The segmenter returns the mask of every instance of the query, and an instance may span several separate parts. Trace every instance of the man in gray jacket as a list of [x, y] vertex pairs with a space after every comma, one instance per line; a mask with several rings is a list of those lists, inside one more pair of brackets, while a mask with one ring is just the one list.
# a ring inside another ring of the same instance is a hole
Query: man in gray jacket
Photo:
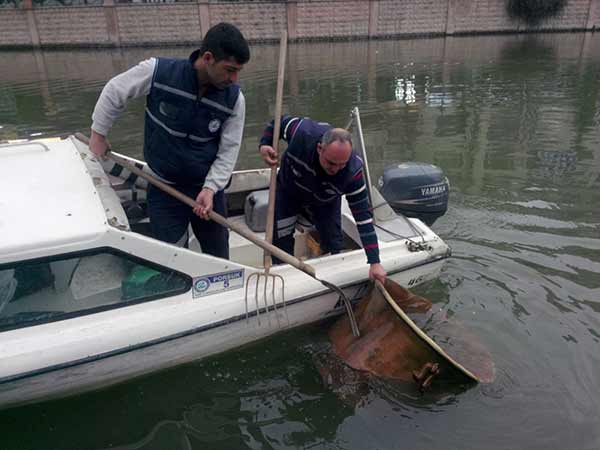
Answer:
[[229, 256], [228, 231], [223, 227], [207, 219], [211, 210], [226, 216], [226, 208], [224, 190], [234, 168], [240, 148], [245, 118], [245, 99], [237, 83], [239, 72], [250, 57], [248, 44], [239, 30], [231, 24], [221, 23], [208, 30], [199, 50], [193, 52], [188, 59], [150, 58], [110, 80], [104, 88], [95, 107], [92, 117], [90, 148], [94, 154], [104, 157], [108, 147], [106, 135], [130, 98], [146, 96], [144, 144], [144, 157], [150, 168], [158, 178], [196, 200], [201, 205], [194, 210], [151, 185], [148, 191], [148, 211], [154, 236], [158, 239], [181, 246], [187, 245], [187, 230], [190, 223], [204, 253], [224, 258]]

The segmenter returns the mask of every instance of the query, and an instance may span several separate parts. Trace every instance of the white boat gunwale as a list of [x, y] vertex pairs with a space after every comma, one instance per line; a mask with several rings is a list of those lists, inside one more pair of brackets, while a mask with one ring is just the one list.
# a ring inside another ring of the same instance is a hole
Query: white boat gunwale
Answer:
[[[38, 320], [33, 323], [25, 323], [18, 325], [0, 326], [0, 333], [74, 318], [81, 317], [115, 309], [125, 308], [139, 304], [166, 299], [188, 293], [192, 289], [193, 277], [188, 273], [169, 267], [160, 264], [114, 247], [104, 246], [66, 253], [58, 253], [54, 255], [19, 261], [15, 264], [5, 263], [0, 264], [0, 271], [9, 268], [14, 268], [22, 264], [29, 264], [42, 262], [47, 263], [64, 259], [79, 258], [104, 253], [119, 256], [126, 256], [130, 261], [139, 263], [151, 268], [173, 271], [185, 279], [186, 284], [184, 288], [168, 291], [166, 295], [163, 293], [153, 294], [139, 298], [124, 301], [117, 304], [106, 304], [70, 312], [59, 313], [45, 319]], [[424, 261], [407, 266], [388, 272], [389, 277], [422, 266], [446, 259], [450, 257], [450, 251], [444, 255], [430, 258]], [[286, 304], [293, 304], [333, 291], [323, 286], [321, 290], [315, 294], [299, 297], [295, 299], [286, 301]], [[359, 281], [337, 284], [342, 289], [365, 283], [365, 279]], [[256, 311], [249, 311], [250, 316], [257, 315]], [[267, 308], [261, 308], [259, 314], [263, 312]], [[358, 252], [363, 250], [354, 250]], [[354, 301], [358, 299], [350, 299]], [[246, 268], [255, 269], [250, 267]]]

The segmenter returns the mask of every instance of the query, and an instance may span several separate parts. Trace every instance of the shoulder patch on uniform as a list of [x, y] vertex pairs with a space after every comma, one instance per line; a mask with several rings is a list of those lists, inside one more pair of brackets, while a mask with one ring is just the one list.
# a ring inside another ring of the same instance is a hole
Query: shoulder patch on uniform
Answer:
[[211, 133], [218, 131], [221, 126], [221, 122], [220, 120], [215, 118], [210, 121], [208, 125], [208, 128]]

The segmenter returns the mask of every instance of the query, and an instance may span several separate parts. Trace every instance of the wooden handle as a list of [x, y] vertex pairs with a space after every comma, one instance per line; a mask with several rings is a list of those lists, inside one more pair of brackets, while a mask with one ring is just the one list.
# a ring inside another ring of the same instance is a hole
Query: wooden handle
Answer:
[[[285, 68], [287, 48], [287, 31], [284, 30], [281, 36], [277, 83], [275, 111], [273, 139], [272, 147], [278, 156], [278, 149], [281, 117]], [[266, 243], [272, 243], [274, 223], [274, 217], [276, 190], [276, 186], [277, 164], [271, 167], [269, 189], [269, 197], [265, 235]], [[263, 264], [264, 262], [265, 271], [268, 272], [272, 264], [271, 254], [265, 250]]]
[[[226, 218], [211, 210], [209, 214], [210, 219], [230, 229], [265, 250], [274, 255], [281, 260], [314, 277], [316, 276], [314, 268], [304, 263], [295, 257], [267, 242], [259, 238], [250, 231], [236, 223], [232, 222]], [[137, 175], [145, 179], [150, 183], [184, 203], [193, 208], [200, 206], [196, 201], [175, 189], [171, 186], [144, 172], [128, 161], [120, 156], [113, 153], [108, 153], [108, 157], [120, 165], [126, 168]]]
[[[314, 268], [275, 246], [259, 238], [250, 231], [236, 223], [232, 222], [214, 211], [209, 212], [210, 219], [230, 229], [265, 250], [274, 255], [281, 260], [304, 272], [314, 278], [316, 278], [316, 273]], [[126, 159], [116, 154], [110, 152], [106, 155], [116, 163], [126, 168], [133, 173], [146, 180], [153, 185], [176, 198], [182, 202], [193, 208], [200, 206], [196, 201], [180, 192], [172, 187], [140, 169]], [[81, 133], [76, 133], [75, 137], [89, 146], [89, 139]]]
[[[339, 294], [343, 301], [349, 316], [353, 336], [360, 337], [360, 333], [349, 300], [342, 290], [338, 286], [316, 277], [316, 273], [314, 268], [268, 242], [259, 238], [250, 231], [236, 223], [232, 222], [214, 211], [209, 212], [210, 219], [230, 229], [281, 260], [312, 277], [328, 288]], [[106, 155], [115, 162], [135, 174], [184, 203], [193, 208], [200, 206], [196, 201], [173, 188], [173, 187], [159, 180], [153, 176], [145, 172], [126, 159], [109, 151]], [[89, 139], [81, 133], [76, 133], [75, 137], [89, 146]], [[381, 290], [384, 286], [377, 281]]]

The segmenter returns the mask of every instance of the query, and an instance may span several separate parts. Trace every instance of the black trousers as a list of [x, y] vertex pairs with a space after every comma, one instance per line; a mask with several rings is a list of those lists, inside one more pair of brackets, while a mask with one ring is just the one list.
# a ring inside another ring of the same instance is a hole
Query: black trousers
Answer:
[[[149, 185], [147, 194], [148, 206], [148, 212], [154, 237], [162, 241], [175, 244], [187, 248], [187, 231], [190, 224], [196, 238], [200, 244], [203, 252], [218, 257], [229, 259], [229, 234], [228, 230], [215, 222], [202, 219], [193, 213], [192, 208], [152, 185]], [[226, 201], [224, 191], [219, 191], [214, 195], [213, 204], [213, 210], [226, 217], [227, 213]], [[176, 189], [195, 200], [202, 187], [172, 186]]]
[[[307, 210], [320, 236], [322, 249], [325, 253], [329, 252], [333, 254], [341, 252], [343, 245], [343, 236], [341, 228], [341, 196], [337, 197], [330, 202], [326, 203], [319, 202], [295, 188], [285, 187], [278, 179], [276, 194], [274, 227], [273, 232], [273, 244], [288, 253], [293, 255], [295, 241], [294, 236], [297, 215], [305, 210]], [[273, 263], [282, 263], [278, 258], [273, 257]]]

